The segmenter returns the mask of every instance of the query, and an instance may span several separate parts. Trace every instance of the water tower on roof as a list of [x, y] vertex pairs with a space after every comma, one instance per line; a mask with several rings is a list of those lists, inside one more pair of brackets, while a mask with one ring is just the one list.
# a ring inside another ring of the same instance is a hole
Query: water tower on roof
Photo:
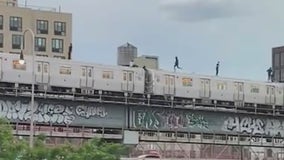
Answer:
[[137, 59], [137, 48], [129, 43], [127, 41], [127, 43], [123, 45], [118, 47], [118, 53], [117, 64], [123, 66], [129, 66], [129, 65], [132, 60], [133, 62], [136, 57]]

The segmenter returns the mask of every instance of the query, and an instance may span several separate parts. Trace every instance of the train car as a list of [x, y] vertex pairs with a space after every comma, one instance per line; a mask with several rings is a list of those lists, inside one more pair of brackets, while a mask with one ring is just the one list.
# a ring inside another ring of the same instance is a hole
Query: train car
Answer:
[[2, 83], [3, 81], [7, 85], [12, 84], [10, 85], [16, 84], [20, 84], [18, 83], [25, 84], [31, 84], [32, 78], [31, 74], [32, 72], [32, 63], [26, 62], [28, 63], [22, 64], [20, 64], [19, 59], [20, 58], [19, 55], [3, 54], [2, 52], [0, 55], [0, 68], [1, 72], [0, 77]]
[[283, 105], [283, 85], [278, 83], [263, 82], [259, 82], [247, 81], [244, 84], [245, 103], [257, 105], [266, 107], [267, 106]]
[[[267, 108], [271, 108], [275, 106], [284, 106], [284, 88], [282, 83], [277, 83], [253, 81], [247, 80], [226, 78], [214, 76], [208, 76], [167, 71], [163, 70], [156, 70], [144, 68], [132, 67], [115, 66], [81, 62], [43, 57], [35, 56], [34, 65], [35, 84], [38, 90], [42, 85], [45, 90], [50, 91], [95, 94], [95, 91], [101, 91], [101, 93], [124, 95], [126, 93], [143, 95], [150, 94], [152, 98], [157, 98], [161, 100], [169, 100], [164, 97], [171, 97], [171, 100], [180, 101], [191, 101], [201, 103], [206, 102], [210, 104], [237, 106], [241, 107], [246, 106]], [[19, 64], [20, 56], [15, 54], [8, 54], [0, 53], [0, 75], [1, 87], [6, 86], [13, 87], [30, 86], [32, 82], [32, 56], [25, 56], [25, 64]]]
[[[94, 91], [95, 90], [99, 90], [113, 92], [128, 92], [140, 94], [144, 94], [144, 70], [141, 68], [134, 68], [117, 66], [103, 65], [92, 63], [86, 63], [67, 60], [58, 59], [43, 57], [38, 57], [36, 56], [34, 60], [34, 64], [35, 86], [46, 86], [45, 88], [51, 91], [70, 92], [80, 92], [84, 90]], [[25, 56], [25, 64], [19, 64], [20, 55], [1, 54], [0, 57], [1, 82], [6, 82], [12, 84], [32, 84], [32, 56]]]
[[101, 65], [95, 65], [95, 75], [94, 80], [95, 78], [95, 84], [94, 88], [97, 90], [107, 91], [112, 92], [118, 92], [122, 93], [126, 92], [131, 93], [144, 94], [144, 86], [145, 82], [144, 71], [142, 68], [130, 67], [115, 66]]
[[[206, 81], [204, 81], [205, 79], [208, 80], [208, 78], [200, 78], [199, 76], [191, 74], [181, 73], [176, 73], [175, 81], [176, 97], [188, 98], [193, 99], [199, 99], [210, 96], [210, 83], [203, 83]], [[208, 82], [207, 80], [206, 82]], [[201, 88], [202, 87], [204, 88]]]
[[234, 102], [234, 94], [238, 94], [239, 91], [235, 87], [234, 82], [230, 79], [225, 79], [218, 77], [212, 77], [211, 82], [211, 86], [210, 97], [214, 102], [215, 103], [219, 105], [228, 104], [232, 105]]
[[157, 70], [147, 69], [149, 73], [150, 72], [151, 72], [151, 76], [150, 76], [152, 79], [148, 81], [152, 83], [147, 85], [152, 87], [151, 90], [153, 95], [160, 96], [165, 96], [163, 95], [169, 96], [167, 95], [174, 96], [175, 96], [176, 89], [175, 88], [175, 81], [176, 77], [175, 73], [167, 71], [161, 70]]

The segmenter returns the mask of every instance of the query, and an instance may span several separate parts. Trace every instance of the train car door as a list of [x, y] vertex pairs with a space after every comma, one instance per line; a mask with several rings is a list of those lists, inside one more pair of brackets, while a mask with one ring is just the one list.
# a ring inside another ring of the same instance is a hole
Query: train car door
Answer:
[[276, 100], [275, 93], [275, 86], [273, 86], [267, 85], [266, 88], [266, 90], [265, 103], [268, 104], [272, 105], [275, 104], [275, 98]]
[[210, 79], [200, 79], [200, 85], [201, 83], [200, 90], [200, 97], [203, 98], [209, 98], [210, 96]]
[[80, 86], [83, 88], [93, 88], [93, 67], [89, 66], [81, 66], [81, 71], [80, 82]]
[[244, 83], [240, 82], [234, 82], [234, 101], [241, 102], [245, 101], [244, 100]]
[[164, 75], [165, 80], [164, 93], [166, 95], [174, 95], [175, 91], [175, 76], [173, 75]]
[[122, 87], [122, 91], [133, 92], [134, 90], [134, 73], [133, 71], [129, 71], [125, 70], [123, 71], [122, 80], [123, 78]]
[[145, 73], [145, 93], [153, 93], [153, 75], [152, 71], [148, 70], [146, 70]]
[[2, 79], [2, 58], [0, 58], [0, 79]]
[[48, 62], [41, 61], [37, 61], [35, 62], [36, 66], [35, 64], [36, 69], [35, 74], [35, 79], [36, 83], [49, 83], [49, 73], [50, 75], [49, 66], [50, 66]]

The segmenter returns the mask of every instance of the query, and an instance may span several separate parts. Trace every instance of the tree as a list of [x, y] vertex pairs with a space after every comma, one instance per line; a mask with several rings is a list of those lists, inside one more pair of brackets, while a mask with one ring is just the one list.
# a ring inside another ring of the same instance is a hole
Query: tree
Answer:
[[0, 118], [0, 160], [76, 160], [80, 159], [85, 160], [119, 160], [121, 155], [126, 154], [126, 147], [120, 144], [108, 143], [103, 140], [94, 138], [79, 147], [73, 146], [70, 144], [65, 144], [61, 146], [55, 147], [48, 147], [44, 144], [46, 139], [45, 135], [40, 135], [36, 137], [33, 148], [29, 148], [27, 141], [19, 139], [13, 136], [11, 126], [7, 120]]

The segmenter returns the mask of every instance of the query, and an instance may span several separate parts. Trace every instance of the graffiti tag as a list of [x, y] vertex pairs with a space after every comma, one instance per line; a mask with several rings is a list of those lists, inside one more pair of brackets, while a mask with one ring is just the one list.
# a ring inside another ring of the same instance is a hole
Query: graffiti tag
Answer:
[[78, 117], [87, 119], [91, 117], [98, 117], [103, 118], [107, 116], [108, 114], [104, 107], [98, 106], [88, 106], [84, 105], [72, 106], [57, 104], [39, 103], [35, 101], [33, 110], [29, 101], [20, 101], [0, 100], [0, 117], [4, 117], [10, 120], [14, 120], [27, 121], [31, 119], [32, 112], [34, 115], [34, 121], [41, 123], [49, 123], [66, 124], [70, 124]]
[[230, 132], [245, 133], [255, 135], [259, 135], [278, 136], [284, 135], [284, 133], [283, 126], [281, 121], [276, 119], [265, 119], [246, 117], [241, 118], [237, 117], [228, 117], [226, 121], [225, 119], [222, 129], [224, 131]]
[[202, 115], [196, 115], [192, 113], [184, 112], [177, 112], [160, 110], [156, 109], [146, 110], [141, 109], [143, 110], [137, 110], [133, 111], [133, 117], [134, 123], [133, 123], [135, 128], [156, 129], [187, 129], [197, 127], [195, 128], [203, 129], [207, 129], [208, 127], [208, 123]]

